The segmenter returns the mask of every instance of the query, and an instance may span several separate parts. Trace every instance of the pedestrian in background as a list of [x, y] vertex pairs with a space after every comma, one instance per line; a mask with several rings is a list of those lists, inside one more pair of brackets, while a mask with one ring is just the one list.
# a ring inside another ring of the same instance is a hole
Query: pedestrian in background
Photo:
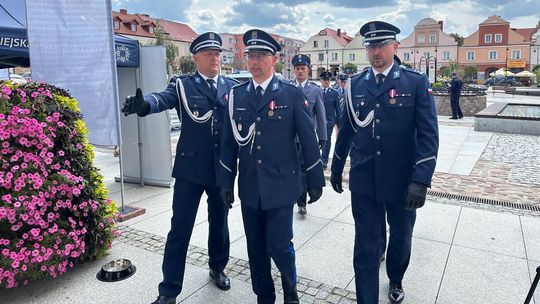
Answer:
[[451, 76], [450, 89], [450, 99], [451, 105], [452, 115], [449, 119], [462, 119], [463, 115], [462, 111], [460, 107], [459, 101], [461, 94], [461, 90], [463, 85], [463, 81], [461, 80], [456, 72], [452, 72]]

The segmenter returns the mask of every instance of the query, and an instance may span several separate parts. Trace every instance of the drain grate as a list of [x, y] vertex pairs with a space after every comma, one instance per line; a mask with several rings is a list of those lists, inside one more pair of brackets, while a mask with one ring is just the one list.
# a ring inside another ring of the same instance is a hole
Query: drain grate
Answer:
[[443, 198], [453, 199], [471, 202], [488, 205], [505, 207], [509, 208], [539, 212], [540, 212], [540, 205], [529, 204], [523, 203], [514, 203], [505, 201], [501, 201], [490, 199], [469, 196], [440, 192], [436, 191], [428, 190], [428, 195], [436, 197]]

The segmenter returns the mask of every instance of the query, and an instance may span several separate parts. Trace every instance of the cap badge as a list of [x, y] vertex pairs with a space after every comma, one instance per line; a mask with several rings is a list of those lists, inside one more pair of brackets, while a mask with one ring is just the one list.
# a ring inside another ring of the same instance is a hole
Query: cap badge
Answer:
[[209, 33], [209, 38], [213, 40], [215, 39], [215, 37], [214, 33]]
[[252, 39], [257, 39], [257, 31], [252, 31], [251, 36]]
[[376, 25], [373, 23], [372, 22], [369, 26], [370, 31], [375, 31], [376, 29]]

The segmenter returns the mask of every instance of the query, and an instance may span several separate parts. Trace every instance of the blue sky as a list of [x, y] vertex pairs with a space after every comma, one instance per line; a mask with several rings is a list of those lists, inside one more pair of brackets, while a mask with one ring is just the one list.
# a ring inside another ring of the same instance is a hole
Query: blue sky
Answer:
[[153, 17], [186, 23], [199, 33], [207, 31], [242, 33], [251, 28], [259, 28], [288, 37], [301, 39], [305, 41], [320, 30], [326, 27], [336, 29], [340, 28], [353, 36], [365, 22], [373, 20], [383, 20], [394, 24], [403, 30], [400, 39], [404, 38], [412, 32], [415, 24], [422, 19], [428, 17], [444, 22], [444, 32], [449, 33], [456, 32], [465, 37], [473, 33], [481, 22], [491, 15], [498, 15], [510, 22], [512, 27], [517, 28], [535, 27], [540, 19], [540, 0], [524, 0], [520, 1], [502, 0], [461, 0], [457, 1], [437, 0], [432, 1], [418, 0], [297, 0], [235, 0], [231, 1], [201, 0], [112, 0], [113, 10], [117, 11], [122, 8], [127, 9], [129, 13], [146, 13]]

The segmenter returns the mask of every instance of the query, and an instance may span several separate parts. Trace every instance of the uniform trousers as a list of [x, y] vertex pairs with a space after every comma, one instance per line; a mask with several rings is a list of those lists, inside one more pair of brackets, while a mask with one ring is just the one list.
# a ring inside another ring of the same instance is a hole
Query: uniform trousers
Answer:
[[459, 103], [460, 96], [455, 95], [451, 95], [450, 100], [452, 113], [452, 117], [457, 118], [462, 118], [463, 116], [462, 110], [461, 109]]
[[391, 283], [401, 283], [410, 260], [413, 227], [416, 219], [416, 211], [405, 210], [405, 201], [395, 201], [385, 202], [372, 199], [353, 192], [351, 196], [352, 200], [352, 210], [355, 223], [355, 238], [353, 262], [354, 267], [357, 297], [357, 302], [361, 304], [378, 304], [379, 288], [379, 271], [381, 252], [384, 252], [383, 240], [386, 236], [381, 227], [385, 220], [385, 212], [390, 230], [386, 260], [386, 268], [388, 277]]
[[296, 290], [296, 277], [295, 254], [294, 246], [292, 242], [293, 234], [293, 204], [283, 207], [268, 210], [256, 209], [241, 204], [242, 214], [247, 243], [250, 271], [253, 291], [257, 296], [257, 304], [275, 303], [276, 297], [274, 284], [271, 271], [271, 258], [274, 262], [281, 273], [283, 293], [288, 295]]
[[219, 188], [215, 186], [205, 186], [177, 179], [174, 186], [173, 203], [173, 215], [171, 219], [171, 228], [168, 234], [164, 254], [164, 258], [162, 266], [163, 276], [163, 280], [159, 285], [159, 294], [168, 297], [175, 297], [179, 295], [182, 289], [187, 251], [195, 220], [200, 200], [204, 191], [207, 194], [209, 231], [208, 244], [209, 268], [219, 272], [224, 270], [229, 258], [229, 244], [230, 246], [227, 218], [229, 210], [222, 200], [219, 194]]

